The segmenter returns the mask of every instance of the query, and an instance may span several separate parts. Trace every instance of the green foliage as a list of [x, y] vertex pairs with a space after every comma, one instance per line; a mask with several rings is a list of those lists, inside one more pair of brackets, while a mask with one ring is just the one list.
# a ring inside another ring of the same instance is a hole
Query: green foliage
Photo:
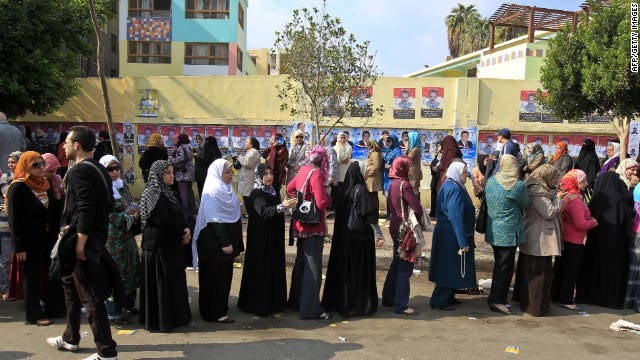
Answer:
[[626, 119], [626, 123], [639, 114], [640, 103], [637, 99], [640, 94], [640, 75], [630, 72], [630, 2], [626, 0], [614, 0], [607, 6], [602, 6], [599, 1], [589, 1], [592, 7], [587, 20], [584, 13], [576, 32], [572, 34], [568, 27], [549, 41], [547, 57], [541, 71], [541, 81], [544, 88], [549, 91], [543, 105], [558, 117], [565, 119], [576, 119], [595, 112], [601, 114], [611, 114], [619, 120]]
[[[75, 78], [79, 73], [79, 63], [80, 55], [89, 54], [91, 50], [82, 39], [93, 35], [86, 1], [76, 0], [0, 0], [0, 60], [0, 110], [6, 113], [9, 118], [23, 115], [29, 112], [42, 115], [56, 110], [70, 97], [77, 94], [79, 90]], [[101, 14], [105, 15], [109, 13], [110, 1], [100, 1]]]
[[[375, 55], [370, 52], [368, 41], [359, 43], [354, 35], [349, 33], [343, 28], [340, 20], [314, 7], [293, 10], [291, 22], [287, 23], [282, 31], [276, 32], [275, 49], [283, 54], [284, 64], [281, 69], [288, 75], [281, 85], [277, 85], [282, 111], [288, 111], [293, 118], [304, 120], [309, 118], [315, 125], [317, 130], [321, 123], [332, 127], [342, 122], [343, 117], [351, 117], [351, 110], [355, 108], [358, 90], [373, 86], [380, 75], [375, 64]], [[334, 116], [323, 116], [322, 108], [327, 102], [341, 105], [333, 112]], [[371, 110], [373, 114], [382, 114], [382, 106]]]

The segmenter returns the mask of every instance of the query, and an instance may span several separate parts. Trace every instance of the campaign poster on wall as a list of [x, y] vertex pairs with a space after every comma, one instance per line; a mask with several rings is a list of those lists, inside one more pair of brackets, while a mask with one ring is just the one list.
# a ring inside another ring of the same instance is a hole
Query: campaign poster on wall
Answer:
[[228, 148], [228, 127], [224, 126], [206, 126], [206, 132], [207, 136], [212, 136], [216, 138], [218, 147], [222, 150]]
[[[122, 123], [113, 123], [114, 127], [116, 142], [117, 144], [122, 145], [124, 142], [124, 127]], [[105, 127], [104, 125], [105, 130], [108, 130], [108, 127], [105, 123]]]
[[164, 145], [168, 150], [174, 148], [173, 140], [174, 136], [179, 135], [182, 131], [181, 126], [171, 125], [160, 125], [159, 127], [160, 133], [163, 138]]
[[541, 115], [539, 107], [537, 101], [537, 90], [520, 90], [519, 109], [519, 122], [541, 122]]
[[541, 146], [545, 155], [546, 156], [552, 153], [553, 153], [552, 148], [549, 143], [550, 137], [549, 135], [539, 134], [528, 134], [527, 137], [527, 143], [531, 143], [535, 142]]
[[394, 106], [393, 115], [394, 119], [415, 119], [415, 106], [416, 88], [394, 88]]
[[478, 145], [477, 150], [478, 154], [488, 155], [496, 151], [496, 135], [492, 132], [481, 132], [478, 136]]
[[205, 127], [203, 126], [191, 125], [188, 126], [184, 126], [184, 131], [189, 138], [190, 142], [190, 144], [194, 150], [196, 152], [199, 145], [197, 141], [198, 136], [203, 143], [205, 136]]
[[350, 132], [350, 139], [354, 144], [352, 151], [352, 157], [355, 159], [362, 160], [367, 158], [369, 152], [367, 142], [371, 139], [373, 139], [371, 135], [372, 129], [366, 129], [355, 128], [346, 130]]
[[326, 99], [322, 104], [322, 117], [339, 117], [344, 111], [344, 102], [345, 104], [343, 93], [336, 96]]
[[444, 88], [440, 87], [422, 87], [421, 110], [421, 118], [443, 118], [444, 98]]
[[437, 144], [439, 143], [448, 135], [448, 131], [442, 130], [429, 130], [419, 129], [415, 131], [418, 131], [420, 138], [422, 155], [421, 153], [421, 161], [424, 163], [430, 163], [433, 159], [433, 155], [437, 150]]
[[[311, 137], [313, 133], [313, 124], [309, 122], [292, 122], [289, 133], [290, 135], [288, 138], [288, 144], [296, 143], [294, 137], [293, 139], [293, 134], [297, 131], [301, 131], [305, 135], [304, 139], [306, 143], [311, 143]], [[286, 135], [284, 139], [287, 139]]]
[[124, 127], [123, 138], [124, 143], [134, 143], [135, 138], [135, 134], [133, 126], [131, 123], [124, 123], [123, 126]]
[[260, 144], [260, 151], [262, 151], [269, 147], [269, 142], [270, 144], [271, 137], [277, 133], [277, 128], [274, 126], [267, 126], [263, 127], [255, 127], [253, 130], [254, 136]]
[[248, 141], [250, 136], [250, 131], [252, 134], [252, 128], [248, 126], [233, 126], [232, 129], [231, 142], [229, 145], [234, 153], [240, 150], [244, 150]]
[[477, 127], [468, 127], [466, 128], [456, 128], [453, 135], [456, 140], [459, 147], [463, 155], [463, 159], [467, 165], [469, 173], [475, 164], [476, 155], [477, 137]]
[[145, 151], [149, 139], [152, 134], [157, 132], [157, 126], [150, 124], [137, 124], [138, 144], [138, 153], [141, 154]]
[[134, 147], [132, 143], [126, 143], [118, 145], [120, 154], [120, 158], [122, 159], [121, 166], [121, 173], [124, 177], [124, 179], [128, 184], [132, 184], [135, 180], [135, 176], [134, 157]]
[[354, 105], [351, 110], [351, 117], [372, 117], [373, 95], [373, 86], [361, 88], [354, 90]]
[[556, 143], [561, 142], [559, 141], [565, 142], [568, 146], [568, 151], [569, 155], [573, 156], [577, 156], [577, 153], [575, 153], [575, 135], [569, 134], [555, 134], [557, 135], [553, 135], [553, 139], [552, 154], [555, 154], [556, 147]]

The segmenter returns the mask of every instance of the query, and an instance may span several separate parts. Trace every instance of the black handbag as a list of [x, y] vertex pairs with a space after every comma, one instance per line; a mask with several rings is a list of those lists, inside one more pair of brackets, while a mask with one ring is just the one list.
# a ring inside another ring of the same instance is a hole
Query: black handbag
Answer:
[[321, 215], [315, 203], [313, 195], [310, 200], [305, 200], [305, 193], [307, 186], [309, 180], [311, 175], [316, 169], [312, 169], [309, 173], [301, 189], [303, 191], [297, 191], [296, 195], [298, 202], [292, 213], [292, 217], [297, 221], [302, 223], [311, 224], [316, 224], [320, 223], [321, 219]]
[[358, 213], [356, 208], [357, 202], [357, 195], [360, 187], [356, 187], [353, 201], [351, 206], [349, 210], [349, 214], [347, 224], [347, 229], [354, 231], [362, 230], [366, 225], [364, 220]]
[[483, 234], [486, 232], [488, 212], [486, 201], [484, 194], [481, 194], [481, 202], [477, 215], [475, 225], [475, 230], [479, 233]]

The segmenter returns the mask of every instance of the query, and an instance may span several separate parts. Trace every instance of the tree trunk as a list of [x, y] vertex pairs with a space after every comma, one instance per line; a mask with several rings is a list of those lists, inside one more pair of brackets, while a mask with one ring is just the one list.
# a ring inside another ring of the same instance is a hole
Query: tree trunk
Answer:
[[621, 162], [627, 158], [627, 142], [629, 131], [629, 123], [631, 118], [627, 115], [626, 117], [616, 118], [613, 121], [614, 127], [618, 136], [620, 143], [620, 160]]
[[[103, 97], [106, 119], [111, 145], [115, 156], [119, 158], [119, 153], [115, 129], [112, 118], [107, 82], [103, 72], [102, 41], [102, 33], [96, 13], [94, 1], [92, 0], [88, 0], [90, 14], [96, 37], [97, 51], [96, 49], [97, 63], [97, 74], [100, 80]], [[125, 175], [123, 170], [121, 176]], [[119, 159], [120, 162], [123, 159]]]

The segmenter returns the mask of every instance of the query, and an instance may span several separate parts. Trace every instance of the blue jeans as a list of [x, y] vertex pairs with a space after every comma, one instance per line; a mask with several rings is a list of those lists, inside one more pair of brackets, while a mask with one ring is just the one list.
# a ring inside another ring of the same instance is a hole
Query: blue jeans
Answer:
[[9, 289], [10, 277], [10, 269], [12, 254], [13, 253], [10, 233], [0, 233], [0, 293], [8, 293]]
[[413, 272], [414, 263], [402, 260], [398, 255], [399, 242], [397, 238], [397, 234], [394, 235], [392, 235], [394, 247], [394, 255], [385, 280], [382, 296], [383, 302], [383, 306], [391, 306], [393, 305], [395, 313], [401, 313], [408, 308], [410, 289], [410, 278]]

